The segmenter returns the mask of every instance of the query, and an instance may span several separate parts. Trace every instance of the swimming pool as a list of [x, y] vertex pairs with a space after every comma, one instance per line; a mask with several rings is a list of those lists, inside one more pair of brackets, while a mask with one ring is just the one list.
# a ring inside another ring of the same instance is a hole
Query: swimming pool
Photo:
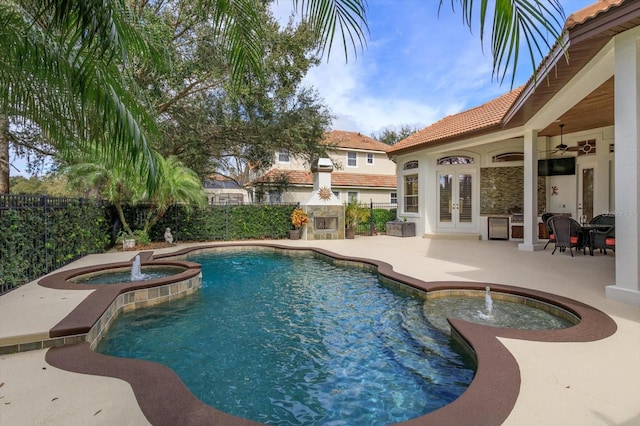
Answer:
[[338, 266], [314, 256], [289, 256], [271, 252], [202, 253], [188, 259], [202, 264], [203, 281], [200, 294], [160, 306], [124, 313], [117, 319], [98, 349], [101, 353], [161, 362], [174, 370], [197, 397], [207, 404], [234, 415], [270, 424], [388, 424], [420, 416], [450, 403], [466, 390], [474, 375], [474, 366], [448, 335], [430, 326], [423, 316], [423, 300], [380, 283], [376, 274], [356, 267]]

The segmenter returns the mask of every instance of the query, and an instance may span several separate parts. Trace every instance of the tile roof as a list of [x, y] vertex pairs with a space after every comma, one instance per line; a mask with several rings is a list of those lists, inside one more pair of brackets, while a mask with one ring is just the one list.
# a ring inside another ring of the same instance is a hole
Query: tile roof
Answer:
[[574, 28], [575, 26], [583, 24], [589, 20], [594, 18], [601, 13], [608, 11], [612, 7], [620, 6], [625, 0], [598, 0], [598, 1], [575, 12], [568, 16], [564, 28], [565, 31]]
[[[351, 187], [374, 188], [386, 188], [393, 189], [397, 188], [397, 180], [395, 175], [380, 175], [333, 172], [331, 175], [333, 187]], [[273, 178], [277, 178], [283, 175], [286, 175], [290, 184], [294, 185], [313, 186], [313, 174], [309, 171], [273, 169], [268, 172], [257, 179], [252, 183], [263, 183], [268, 182]]]
[[494, 128], [500, 125], [503, 118], [517, 97], [525, 86], [521, 86], [501, 96], [482, 105], [454, 115], [448, 116], [429, 126], [409, 136], [405, 139], [390, 147], [387, 153], [391, 154], [413, 148], [426, 146], [432, 144], [457, 136]]
[[374, 139], [356, 132], [343, 131], [337, 130], [333, 130], [326, 133], [322, 143], [335, 145], [336, 147], [386, 152], [390, 146]]

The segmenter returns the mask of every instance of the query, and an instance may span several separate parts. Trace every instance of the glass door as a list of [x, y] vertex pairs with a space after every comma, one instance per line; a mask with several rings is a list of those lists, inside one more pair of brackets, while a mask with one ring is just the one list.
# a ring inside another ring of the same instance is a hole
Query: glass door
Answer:
[[578, 167], [578, 196], [577, 201], [578, 203], [577, 208], [578, 220], [588, 223], [594, 216], [594, 193], [595, 171], [595, 164], [586, 164]]
[[473, 199], [473, 172], [463, 171], [439, 171], [438, 176], [438, 227], [442, 228], [461, 229], [469, 229], [474, 228]]

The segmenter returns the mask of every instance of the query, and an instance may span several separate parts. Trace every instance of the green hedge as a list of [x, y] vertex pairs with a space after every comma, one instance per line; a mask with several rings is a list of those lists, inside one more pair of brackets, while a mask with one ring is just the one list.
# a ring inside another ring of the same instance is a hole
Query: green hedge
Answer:
[[394, 209], [385, 209], [373, 208], [373, 218], [377, 233], [386, 232], [386, 222], [395, 220], [397, 215], [397, 209], [393, 208]]
[[33, 280], [54, 270], [86, 254], [101, 252], [109, 245], [109, 231], [110, 223], [103, 207], [94, 203], [74, 201], [63, 207], [47, 208], [40, 206], [24, 206], [17, 208], [0, 210], [0, 227], [3, 231], [0, 235], [0, 293]]
[[[225, 240], [268, 239], [279, 239], [288, 237], [288, 232], [292, 227], [290, 217], [296, 205], [290, 204], [230, 204], [226, 205], [211, 205], [204, 208], [193, 208], [188, 211], [182, 206], [172, 206], [163, 217], [150, 231], [151, 241], [163, 241], [165, 229], [170, 228], [175, 241], [202, 241]], [[139, 226], [139, 220], [144, 214], [144, 206], [131, 209], [126, 209], [125, 214], [131, 225]]]

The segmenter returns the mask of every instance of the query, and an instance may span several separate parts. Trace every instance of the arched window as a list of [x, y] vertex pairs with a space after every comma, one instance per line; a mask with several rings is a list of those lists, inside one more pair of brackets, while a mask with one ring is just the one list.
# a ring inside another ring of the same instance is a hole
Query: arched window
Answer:
[[409, 170], [418, 168], [418, 161], [416, 160], [412, 160], [414, 161], [409, 161], [405, 163], [404, 164], [403, 169], [405, 170]]
[[506, 152], [508, 153], [503, 153], [496, 155], [492, 157], [492, 162], [502, 162], [523, 161], [524, 159], [524, 154], [521, 152]]
[[467, 156], [448, 156], [437, 159], [437, 165], [449, 165], [470, 164], [474, 164], [474, 158]]

